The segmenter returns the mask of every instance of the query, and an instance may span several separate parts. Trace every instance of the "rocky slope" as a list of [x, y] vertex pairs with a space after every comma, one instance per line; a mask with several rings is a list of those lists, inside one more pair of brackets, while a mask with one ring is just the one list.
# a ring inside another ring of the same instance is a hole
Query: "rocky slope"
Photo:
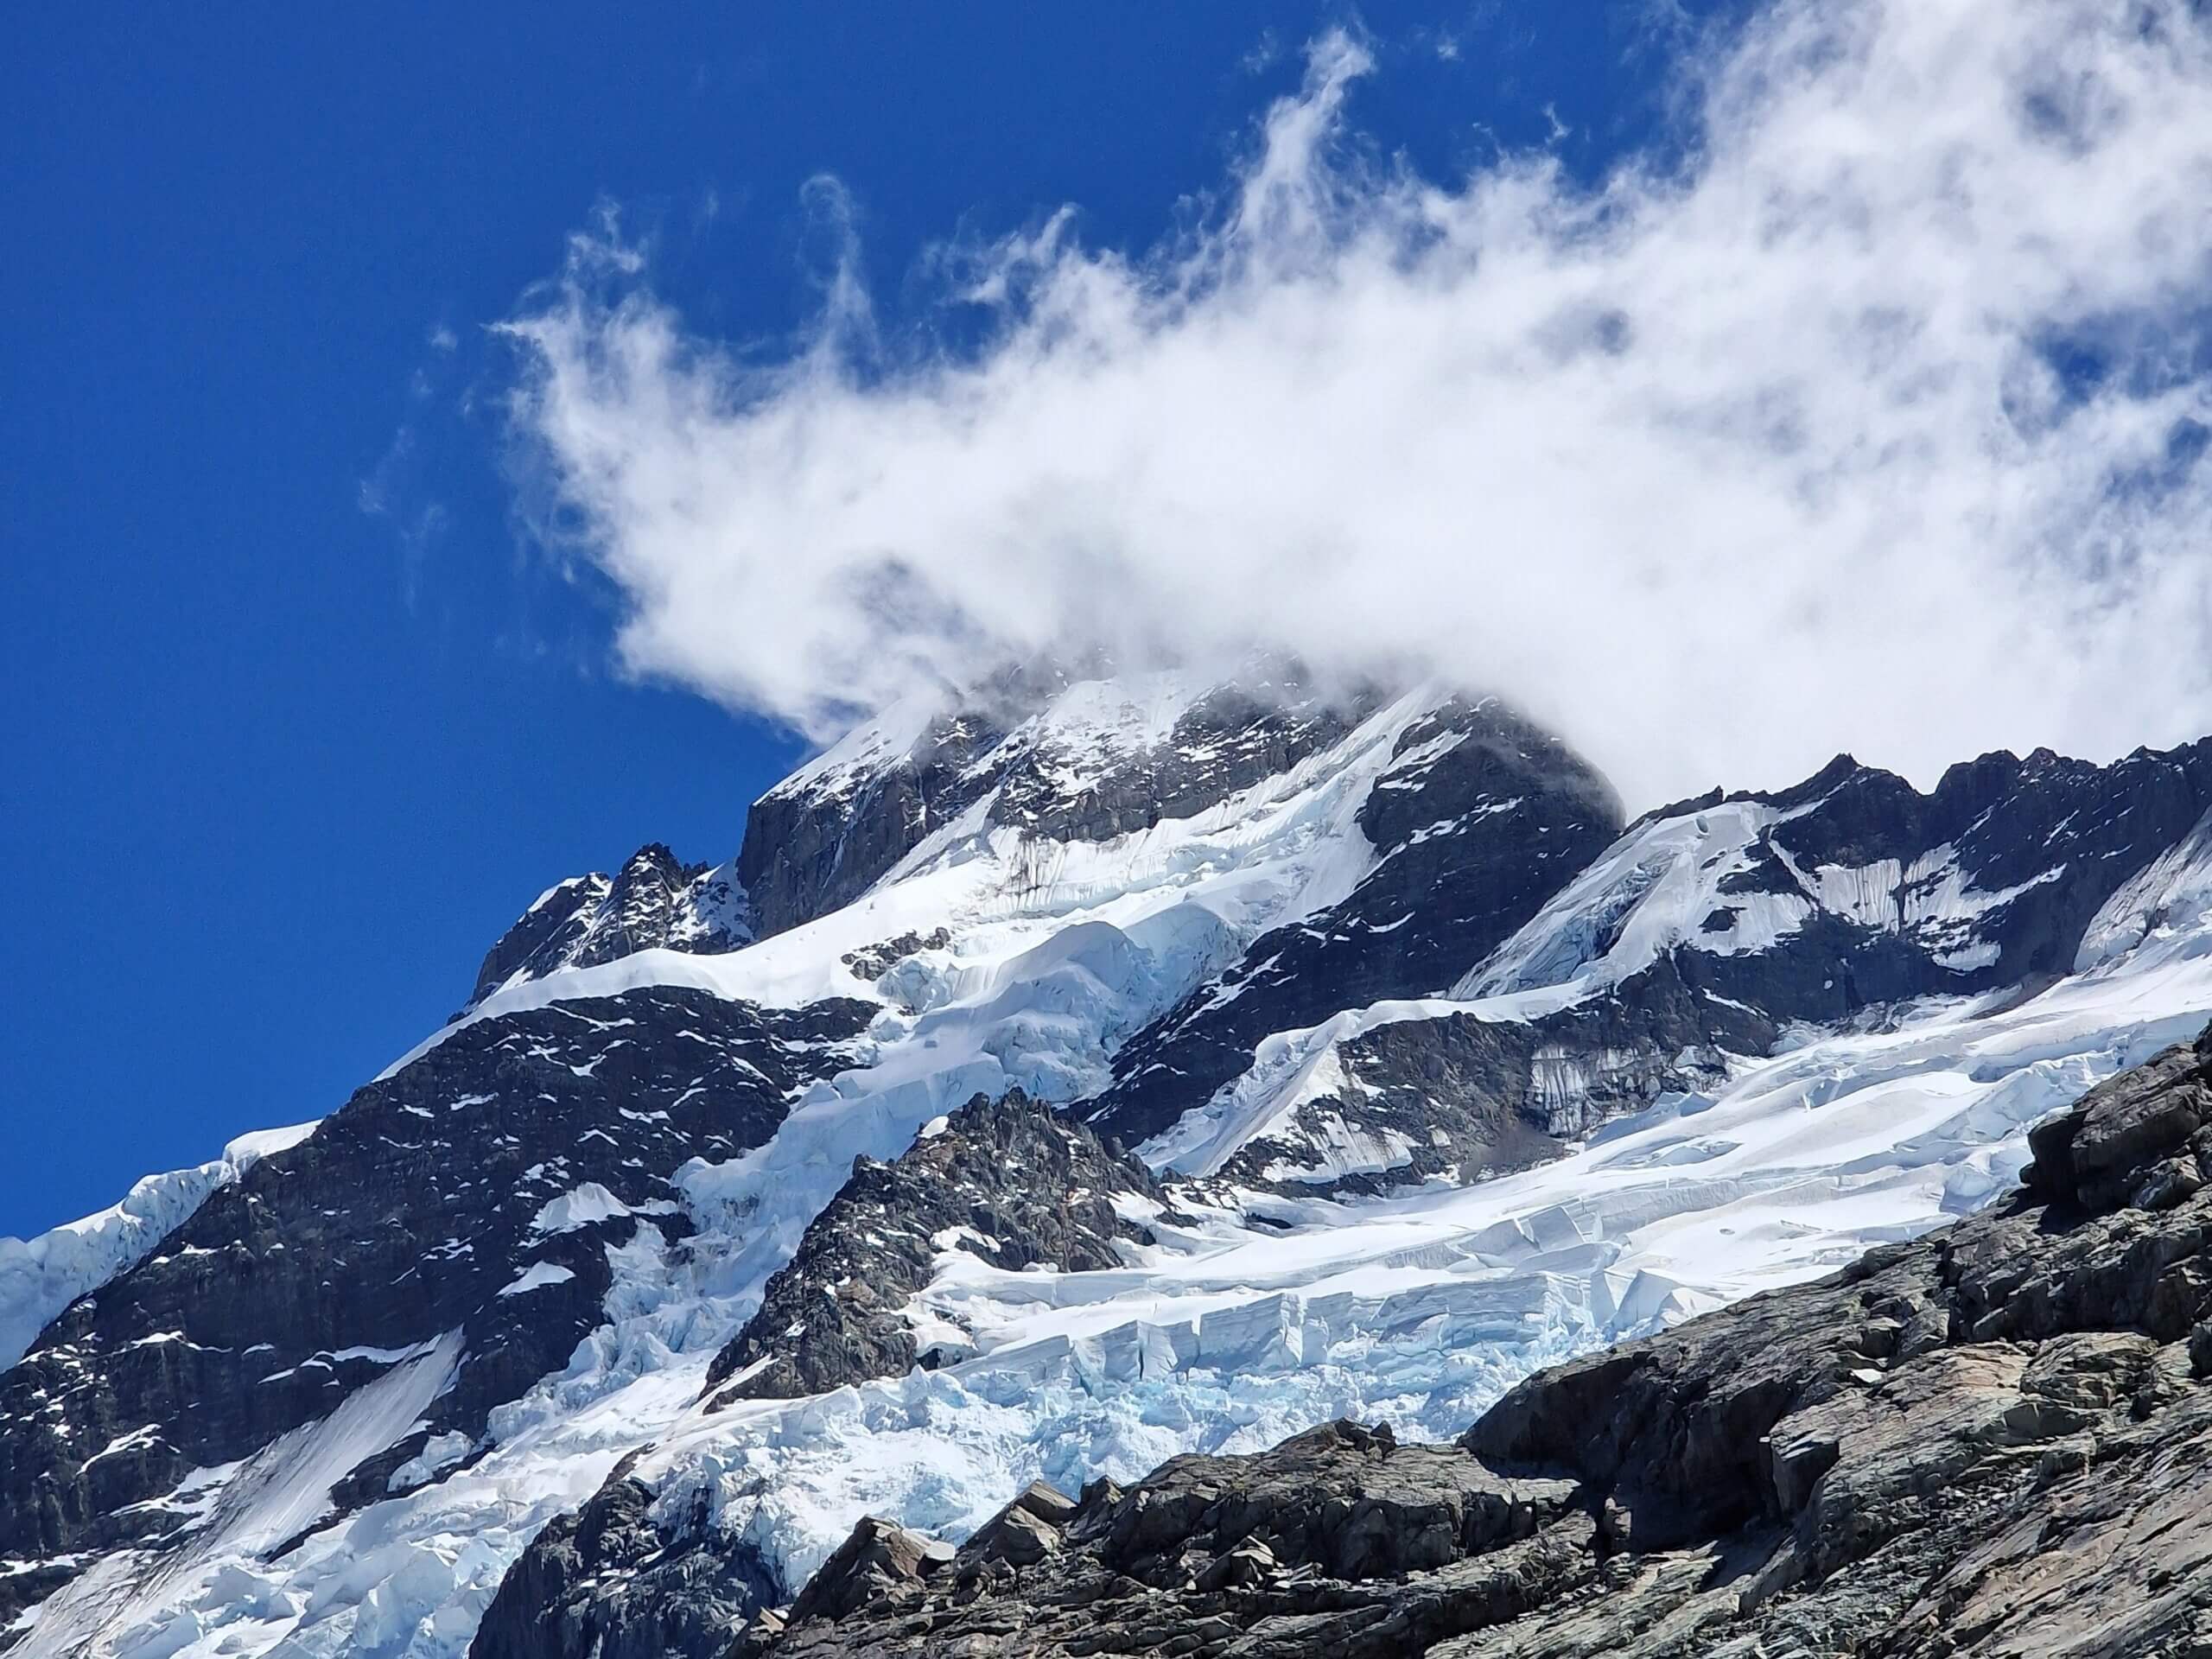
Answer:
[[1164, 1208], [1164, 1194], [1142, 1163], [1108, 1150], [1086, 1129], [1015, 1090], [996, 1102], [981, 1095], [957, 1112], [925, 1126], [911, 1149], [892, 1162], [860, 1160], [838, 1194], [810, 1224], [792, 1260], [769, 1279], [759, 1309], [715, 1357], [707, 1374], [718, 1405], [741, 1399], [799, 1397], [959, 1357], [975, 1347], [972, 1335], [916, 1303], [952, 1252], [1007, 1272], [1104, 1270], [1135, 1259], [1127, 1244], [1154, 1242], [1143, 1219]]
[[775, 1580], [758, 1554], [711, 1539], [703, 1516], [691, 1515], [671, 1523], [655, 1518], [655, 1493], [620, 1469], [578, 1510], [559, 1516], [540, 1532], [501, 1582], [468, 1648], [473, 1659], [664, 1659], [671, 1655], [720, 1656], [776, 1592]]
[[1088, 1121], [1131, 1142], [1154, 1136], [1248, 1069], [1255, 1046], [1271, 1033], [1313, 1023], [1346, 1007], [1440, 992], [1529, 920], [1570, 870], [1579, 869], [1618, 835], [1622, 810], [1610, 785], [1580, 757], [1497, 702], [1452, 699], [1425, 713], [1395, 737], [1389, 770], [1360, 807], [1358, 828], [1376, 855], [1363, 879], [1338, 903], [1257, 938], [1237, 962], [1134, 1036], [1116, 1057], [1114, 1082], [1087, 1110]]
[[866, 1522], [781, 1618], [758, 1623], [741, 1651], [791, 1659], [902, 1654], [1530, 1656], [1750, 1654], [2184, 1654], [2212, 1643], [2212, 1031], [2097, 1089], [2037, 1133], [2025, 1192], [1931, 1239], [1878, 1249], [1834, 1277], [1777, 1293], [1529, 1380], [1449, 1446], [1401, 1445], [1389, 1431], [1337, 1421], [1252, 1457], [1175, 1459], [1131, 1488], [1026, 1496], [950, 1554], [906, 1546], [882, 1522]]
[[265, 1157], [210, 1197], [137, 1268], [68, 1308], [0, 1382], [0, 1554], [54, 1566], [0, 1574], [0, 1614], [51, 1589], [92, 1554], [161, 1543], [204, 1518], [190, 1477], [235, 1465], [453, 1339], [466, 1357], [415, 1423], [338, 1474], [372, 1495], [435, 1439], [466, 1452], [485, 1432], [490, 1414], [558, 1369], [602, 1317], [625, 1252], [680, 1250], [691, 1226], [666, 1177], [692, 1156], [740, 1152], [772, 1136], [798, 1083], [841, 1062], [866, 1015], [855, 1004], [823, 1004], [791, 1016], [671, 989], [610, 1004], [586, 1001], [477, 1024], [396, 1076], [369, 1085], [297, 1147]]
[[[1656, 1335], [1723, 1304], [1788, 1313], [1791, 1287], [2007, 1198], [2037, 1122], [2212, 1015], [2212, 747], [2090, 766], [2042, 755], [1969, 762], [1928, 793], [1846, 759], [1790, 791], [1703, 798], [1633, 821], [1573, 751], [1497, 703], [1434, 689], [1324, 688], [1267, 668], [1234, 686], [1180, 676], [1008, 675], [963, 703], [886, 713], [762, 798], [733, 861], [690, 866], [660, 849], [551, 888], [490, 951], [464, 1011], [320, 1123], [256, 1137], [39, 1241], [0, 1241], [0, 1330], [28, 1351], [0, 1371], [0, 1645], [22, 1659], [454, 1658], [468, 1650], [619, 1655], [698, 1647], [796, 1598], [833, 1555], [893, 1578], [967, 1547], [992, 1563], [959, 1597], [1003, 1599], [1001, 1568], [1033, 1580], [1162, 1462], [1225, 1491], [1251, 1454], [1339, 1418], [1371, 1426], [1312, 1441], [1270, 1504], [1338, 1478], [1391, 1505], [1440, 1480], [1452, 1574], [1557, 1557], [1547, 1618], [1605, 1642], [1601, 1596], [1637, 1561], [1682, 1580], [1798, 1525], [1795, 1508], [1715, 1512], [1663, 1545], [1670, 1510], [1590, 1451], [1534, 1440], [1526, 1458], [1437, 1450], [1537, 1370], [1646, 1338], [1688, 1392], [1661, 1399], [1600, 1370], [1590, 1409], [1695, 1421], [1702, 1375], [1766, 1377], [1751, 1417], [1839, 1408], [1789, 1328], [1726, 1353]], [[1301, 1618], [1399, 1608], [1328, 1505], [1276, 1540]], [[2169, 1147], [2148, 1190], [2085, 1157], [2075, 1198], [2156, 1256], [2197, 1176]], [[1212, 1523], [1172, 1542], [1226, 1589], [1281, 1578]], [[829, 1641], [868, 1600], [850, 1587], [797, 1602], [791, 1641]], [[1938, 1267], [1895, 1293], [1943, 1308], [1946, 1351], [1972, 1282]], [[2128, 1327], [2170, 1373], [2182, 1281]], [[2090, 1236], [2048, 1204], [2014, 1257]], [[1802, 1565], [1781, 1608], [1860, 1569]], [[1974, 1319], [2044, 1293], [1986, 1281]], [[1875, 1277], [1954, 1257], [1910, 1247]], [[1141, 1549], [1113, 1573], [1168, 1573]]]

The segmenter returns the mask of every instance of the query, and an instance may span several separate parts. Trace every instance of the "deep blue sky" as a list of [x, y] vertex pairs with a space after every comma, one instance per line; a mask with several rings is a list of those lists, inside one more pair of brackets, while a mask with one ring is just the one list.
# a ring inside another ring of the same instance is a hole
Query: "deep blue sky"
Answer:
[[[1299, 46], [1344, 8], [1217, 3], [1192, 8], [656, 7], [632, 21], [602, 7], [19, 7], [0, 46], [0, 196], [8, 248], [0, 263], [0, 825], [11, 901], [0, 951], [0, 1232], [29, 1233], [113, 1201], [139, 1173], [208, 1158], [232, 1134], [325, 1113], [456, 1006], [484, 949], [542, 887], [657, 838], [699, 860], [734, 851], [747, 803], [798, 755], [791, 741], [681, 693], [626, 684], [608, 672], [605, 610], [518, 543], [502, 471], [500, 349], [484, 332], [559, 265], [564, 238], [606, 200], [655, 247], [654, 283], [702, 327], [749, 335], [789, 327], [807, 303], [799, 187], [833, 172], [857, 199], [870, 269], [889, 295], [921, 247], [959, 226], [1007, 230], [1072, 200], [1093, 243], [1143, 245], [1166, 228], [1179, 197], [1215, 184], [1266, 100], [1296, 84]], [[1661, 55], [1645, 48], [1637, 3], [1362, 8], [1384, 72], [1359, 95], [1357, 124], [1438, 174], [1545, 137], [1554, 106], [1572, 162], [1590, 168], [1649, 123]]]

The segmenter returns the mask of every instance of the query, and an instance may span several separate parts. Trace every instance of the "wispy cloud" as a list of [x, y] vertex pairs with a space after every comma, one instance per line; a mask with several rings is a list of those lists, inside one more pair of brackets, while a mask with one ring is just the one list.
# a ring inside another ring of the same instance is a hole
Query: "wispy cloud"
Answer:
[[1370, 55], [1346, 33], [1314, 43], [1303, 89], [1274, 105], [1204, 226], [1141, 254], [1085, 247], [1066, 213], [1033, 232], [939, 255], [948, 307], [982, 307], [986, 330], [887, 330], [847, 262], [810, 334], [772, 361], [696, 337], [651, 290], [638, 253], [604, 229], [575, 241], [567, 271], [507, 327], [527, 361], [512, 414], [560, 533], [623, 594], [622, 661], [825, 737], [860, 708], [966, 676], [1006, 655], [1101, 646], [1128, 658], [1226, 657], [1266, 642], [1347, 670], [1417, 666], [1510, 694], [1588, 750], [1637, 800], [1707, 784], [1784, 780], [1846, 746], [1927, 779], [1945, 761], [1999, 744], [2103, 754], [2212, 729], [2212, 481], [2197, 459], [2212, 402], [2212, 40], [2186, 5], [2067, 0], [1787, 0], [1681, 63], [1688, 131], [1584, 191], [1546, 154], [1509, 156], [1463, 181], [1437, 182], [1373, 159], [1346, 107]]
[[[421, 598], [424, 564], [448, 527], [448, 515], [442, 504], [421, 496], [410, 480], [417, 464], [418, 441], [412, 425], [402, 425], [375, 467], [356, 483], [356, 503], [362, 514], [387, 522], [396, 536], [401, 556], [399, 569], [402, 599], [411, 611]], [[420, 398], [428, 391], [410, 386], [410, 394]]]

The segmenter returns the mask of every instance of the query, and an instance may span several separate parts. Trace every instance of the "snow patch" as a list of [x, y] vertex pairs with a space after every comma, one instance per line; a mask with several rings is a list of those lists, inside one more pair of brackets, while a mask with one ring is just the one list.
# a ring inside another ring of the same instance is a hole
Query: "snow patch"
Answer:
[[531, 1223], [532, 1233], [555, 1235], [632, 1214], [632, 1211], [608, 1189], [598, 1182], [585, 1182], [545, 1203]]
[[497, 1294], [503, 1298], [524, 1294], [537, 1289], [571, 1281], [575, 1276], [572, 1269], [562, 1265], [543, 1262], [532, 1264]]

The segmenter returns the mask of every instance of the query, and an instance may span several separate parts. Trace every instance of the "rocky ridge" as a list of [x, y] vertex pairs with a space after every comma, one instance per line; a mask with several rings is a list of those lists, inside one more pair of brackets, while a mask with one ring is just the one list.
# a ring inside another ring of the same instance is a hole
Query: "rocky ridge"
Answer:
[[503, 988], [575, 969], [597, 966], [645, 950], [663, 949], [706, 954], [737, 950], [753, 938], [749, 902], [732, 865], [683, 865], [664, 846], [655, 843], [639, 849], [613, 877], [596, 872], [563, 880], [543, 894], [492, 948], [481, 966], [464, 1013]]
[[483, 1617], [469, 1650], [473, 1659], [664, 1659], [671, 1655], [720, 1656], [761, 1605], [778, 1598], [776, 1580], [753, 1553], [722, 1542], [712, 1548], [700, 1547], [708, 1532], [703, 1515], [693, 1514], [671, 1523], [656, 1518], [656, 1494], [629, 1476], [626, 1462], [584, 1505], [546, 1526], [505, 1576]]

